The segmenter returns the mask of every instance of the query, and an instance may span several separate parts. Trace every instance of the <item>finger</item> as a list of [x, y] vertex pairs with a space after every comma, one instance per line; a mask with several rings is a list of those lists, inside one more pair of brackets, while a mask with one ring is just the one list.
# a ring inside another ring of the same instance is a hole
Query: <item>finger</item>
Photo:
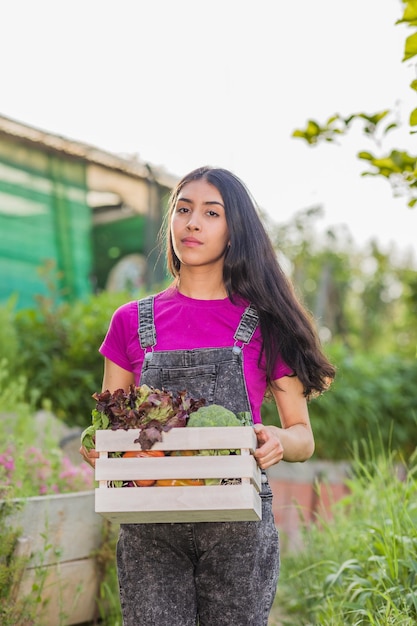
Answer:
[[268, 432], [263, 425], [259, 424], [257, 424], [254, 428], [258, 443], [258, 444], [262, 444], [266, 442], [268, 438]]

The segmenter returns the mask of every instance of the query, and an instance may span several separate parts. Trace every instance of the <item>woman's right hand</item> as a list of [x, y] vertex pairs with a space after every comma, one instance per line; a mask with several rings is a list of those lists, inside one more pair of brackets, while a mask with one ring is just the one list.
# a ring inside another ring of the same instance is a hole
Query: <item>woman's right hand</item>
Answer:
[[83, 446], [81, 446], [79, 450], [80, 454], [89, 465], [94, 468], [96, 460], [99, 456], [98, 452], [97, 451], [93, 449], [89, 451]]
[[[122, 368], [107, 358], [105, 358], [104, 365], [104, 374], [103, 378], [102, 391], [108, 390], [112, 393], [117, 389], [123, 389], [126, 391], [129, 389], [130, 385], [135, 383], [134, 374]], [[96, 460], [100, 456], [94, 449], [88, 450], [82, 445], [79, 450], [79, 451], [84, 460], [94, 469]]]

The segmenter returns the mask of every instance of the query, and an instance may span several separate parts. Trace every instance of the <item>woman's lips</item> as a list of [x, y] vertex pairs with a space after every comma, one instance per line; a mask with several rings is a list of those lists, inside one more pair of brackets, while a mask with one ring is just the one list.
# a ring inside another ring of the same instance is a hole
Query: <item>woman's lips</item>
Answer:
[[197, 247], [203, 244], [202, 243], [202, 242], [197, 239], [190, 237], [188, 237], [181, 240], [181, 241], [183, 245], [191, 247]]

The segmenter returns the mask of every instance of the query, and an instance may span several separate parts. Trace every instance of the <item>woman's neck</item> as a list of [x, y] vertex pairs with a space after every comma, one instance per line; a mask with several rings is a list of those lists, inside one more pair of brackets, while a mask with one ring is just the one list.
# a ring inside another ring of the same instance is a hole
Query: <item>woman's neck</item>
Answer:
[[202, 300], [218, 300], [226, 298], [228, 295], [222, 279], [215, 278], [205, 273], [197, 275], [194, 272], [191, 277], [188, 272], [181, 272], [177, 282], [177, 288], [180, 293], [190, 298]]

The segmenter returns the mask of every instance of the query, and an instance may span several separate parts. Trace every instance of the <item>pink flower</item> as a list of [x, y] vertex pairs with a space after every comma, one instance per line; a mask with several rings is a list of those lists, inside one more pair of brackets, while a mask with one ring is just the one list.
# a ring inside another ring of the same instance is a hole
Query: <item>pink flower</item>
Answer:
[[0, 465], [3, 465], [4, 469], [9, 473], [13, 472], [15, 470], [15, 466], [14, 459], [10, 451], [8, 449], [5, 453], [1, 454], [0, 455]]

